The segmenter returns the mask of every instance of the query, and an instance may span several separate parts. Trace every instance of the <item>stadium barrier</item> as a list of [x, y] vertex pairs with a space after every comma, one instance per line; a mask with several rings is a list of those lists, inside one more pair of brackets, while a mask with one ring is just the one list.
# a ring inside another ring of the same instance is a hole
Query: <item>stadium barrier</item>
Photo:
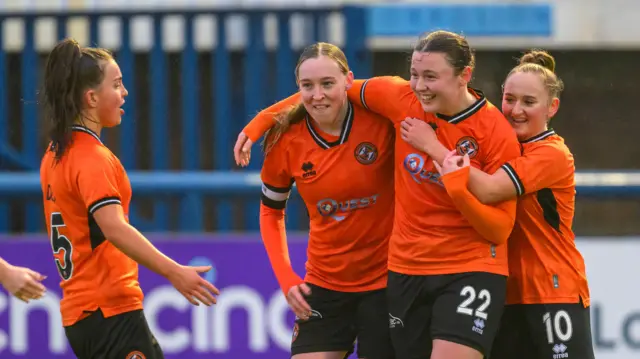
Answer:
[[[343, 48], [357, 77], [366, 78], [372, 74], [370, 43], [377, 38], [390, 41], [395, 38], [413, 36], [439, 27], [481, 37], [548, 38], [552, 33], [552, 7], [547, 4], [402, 5], [375, 4], [368, 6], [347, 6], [295, 8], [253, 8], [125, 9], [104, 9], [93, 11], [0, 12], [0, 89], [10, 88], [16, 91], [0, 91], [0, 170], [34, 171], [38, 169], [40, 155], [46, 143], [40, 126], [37, 96], [44, 60], [50, 45], [70, 34], [86, 39], [85, 44], [112, 48], [120, 65], [129, 91], [122, 124], [115, 130], [104, 131], [103, 139], [122, 161], [127, 170], [191, 171], [185, 175], [173, 174], [183, 180], [203, 177], [190, 172], [199, 170], [228, 171], [233, 169], [231, 150], [236, 134], [247, 120], [260, 109], [296, 90], [293, 71], [298, 51], [305, 45], [317, 41], [332, 41]], [[235, 229], [257, 230], [257, 201], [243, 202], [238, 210], [237, 198], [224, 197], [214, 201], [211, 218], [196, 214], [206, 212], [206, 203], [199, 191], [182, 191], [181, 200], [178, 204], [153, 199], [149, 205], [151, 219], [139, 214], [139, 203], [135, 200], [130, 213], [142, 229], [165, 230], [200, 230], [210, 221], [214, 230], [227, 231]], [[0, 199], [0, 232], [7, 232], [11, 226], [10, 218], [19, 217], [21, 230], [32, 232], [43, 229], [39, 201], [25, 198], [18, 207]], [[299, 203], [293, 200], [290, 222], [298, 224]], [[249, 169], [258, 170], [261, 163], [260, 156], [256, 156]], [[136, 184], [136, 193], [152, 187]], [[217, 187], [215, 195], [228, 194], [222, 187]], [[148, 178], [170, 178], [163, 172]], [[235, 218], [250, 218], [246, 223], [236, 223]]]
[[[166, 280], [144, 268], [140, 268], [140, 282], [145, 294], [145, 312], [152, 330], [163, 348], [166, 358], [273, 359], [286, 358], [292, 335], [293, 316], [271, 270], [268, 258], [258, 234], [244, 234], [238, 235], [196, 235], [174, 234], [154, 235], [150, 237], [161, 251], [169, 254], [179, 262], [197, 265], [212, 265], [213, 269], [206, 277], [222, 291], [215, 307], [191, 306]], [[593, 238], [577, 239], [577, 246], [585, 258], [592, 299], [591, 303], [592, 329], [596, 359], [635, 359], [640, 357], [640, 288], [636, 283], [640, 265], [636, 255], [640, 252], [640, 237]], [[14, 237], [0, 236], [0, 252], [9, 262], [34, 268], [48, 276], [44, 282], [49, 291], [43, 299], [26, 304], [0, 291], [0, 358], [7, 359], [46, 358], [51, 359], [70, 359], [74, 357], [69, 348], [63, 331], [59, 309], [60, 290], [58, 285], [59, 277], [45, 233]], [[289, 247], [292, 264], [298, 274], [303, 275], [306, 256], [306, 237], [302, 235], [290, 235]], [[571, 346], [563, 352], [553, 352], [554, 345], [550, 343], [548, 357], [557, 359], [573, 358]]]
[[[140, 145], [149, 138], [151, 150], [144, 158], [148, 160], [147, 166], [156, 171], [170, 170], [173, 140], [180, 146], [180, 170], [193, 171], [202, 169], [203, 146], [212, 147], [214, 170], [228, 170], [232, 168], [232, 147], [234, 138], [243, 121], [276, 99], [286, 97], [295, 90], [294, 72], [297, 48], [293, 47], [291, 40], [294, 32], [304, 32], [306, 44], [327, 39], [330, 16], [337, 13], [343, 15], [346, 34], [344, 45], [346, 55], [355, 60], [351, 68], [362, 76], [369, 76], [368, 54], [365, 48], [364, 9], [357, 7], [321, 8], [256, 9], [248, 8], [211, 10], [198, 8], [173, 10], [129, 11], [120, 10], [22, 13], [0, 13], [0, 49], [4, 49], [2, 42], [6, 35], [2, 32], [9, 20], [22, 20], [24, 43], [18, 57], [20, 62], [20, 108], [12, 111], [22, 115], [21, 127], [17, 128], [8, 121], [11, 91], [0, 91], [0, 167], [9, 165], [20, 170], [37, 170], [44, 143], [40, 142], [37, 99], [40, 69], [44, 60], [35, 43], [37, 22], [54, 19], [57, 39], [66, 38], [71, 19], [84, 18], [88, 23], [89, 45], [100, 45], [102, 21], [117, 19], [119, 23], [119, 44], [114, 50], [129, 90], [123, 121], [117, 130], [118, 139], [116, 151], [126, 169], [138, 169], [144, 166], [139, 159]], [[210, 62], [205, 68], [200, 62], [202, 49], [197, 49], [195, 44], [197, 19], [208, 16], [215, 19], [209, 38], [213, 37], [215, 47], [210, 50]], [[133, 22], [139, 18], [150, 18], [152, 42], [145, 62], [134, 51]], [[238, 69], [238, 58], [229, 47], [229, 25], [240, 17], [246, 21], [246, 43], [242, 53], [242, 66]], [[183, 18], [182, 44], [176, 59], [163, 47], [167, 32], [165, 22], [176, 17]], [[171, 217], [179, 216], [163, 201], [154, 201], [153, 206], [153, 228], [166, 230]], [[26, 232], [41, 229], [39, 206], [31, 200], [26, 200], [23, 219]], [[217, 229], [230, 229], [231, 202], [221, 201], [217, 206]], [[277, 22], [277, 45], [275, 49], [267, 49], [264, 31], [268, 19]], [[186, 195], [180, 205], [182, 212], [203, 213], [203, 201]], [[8, 88], [8, 53], [0, 52], [0, 88]], [[145, 105], [137, 96], [143, 91], [135, 82], [137, 71], [144, 71], [149, 99]], [[0, 201], [0, 232], [8, 231], [10, 206], [4, 201]], [[180, 228], [193, 229], [202, 227], [202, 216], [182, 217]], [[180, 94], [170, 92], [173, 60], [180, 62], [178, 83]], [[169, 117], [174, 103], [181, 109], [177, 115], [181, 134], [177, 140]], [[140, 131], [141, 111], [145, 111], [152, 123], [147, 130]], [[302, 18], [306, 22], [300, 30], [292, 25], [294, 15]], [[202, 107], [211, 104], [210, 117], [203, 119]], [[266, 59], [274, 56], [275, 71], [269, 71]], [[257, 205], [248, 204], [245, 213], [249, 215], [257, 211]], [[241, 95], [234, 92], [234, 82], [242, 81]], [[202, 80], [202, 67], [210, 70], [210, 77]], [[208, 97], [204, 99], [199, 89], [209, 87]], [[20, 134], [20, 141], [10, 141], [9, 134]], [[8, 144], [21, 142], [20, 151]], [[211, 136], [202, 136], [206, 128], [211, 130]], [[114, 136], [113, 131], [105, 131], [104, 137]], [[251, 168], [259, 168], [260, 163], [253, 163]]]
[[[228, 201], [242, 200], [258, 204], [261, 191], [261, 182], [259, 173], [252, 171], [220, 172], [146, 172], [135, 171], [128, 173], [136, 202], [138, 197], [151, 197], [155, 200], [162, 200], [168, 198], [177, 198], [188, 205], [181, 208], [178, 232], [203, 232], [202, 224], [205, 215], [195, 203], [205, 196], [215, 196], [217, 200]], [[578, 198], [608, 199], [617, 198], [627, 199], [640, 197], [640, 172], [615, 172], [598, 171], [576, 173], [577, 193]], [[0, 198], [8, 204], [12, 199], [22, 201], [28, 199], [40, 202], [42, 197], [39, 175], [35, 173], [5, 173], [0, 176]], [[294, 186], [294, 194], [291, 201], [292, 205], [287, 208], [287, 227], [292, 230], [299, 230], [302, 217], [305, 213]], [[143, 230], [161, 232], [168, 224], [154, 222], [140, 225], [133, 212], [130, 220]], [[244, 218], [246, 226], [258, 228], [258, 209]], [[218, 213], [218, 220], [233, 221], [233, 212]]]

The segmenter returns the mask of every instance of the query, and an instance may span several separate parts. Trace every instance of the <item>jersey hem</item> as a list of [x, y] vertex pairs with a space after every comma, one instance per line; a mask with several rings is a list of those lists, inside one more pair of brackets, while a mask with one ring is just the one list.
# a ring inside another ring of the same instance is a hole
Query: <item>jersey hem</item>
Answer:
[[553, 297], [527, 297], [520, 300], [507, 300], [505, 305], [523, 305], [546, 304], [577, 304], [582, 303], [585, 308], [590, 306], [590, 298], [586, 296], [586, 298], [580, 295], [575, 296]]
[[500, 275], [508, 276], [509, 272], [505, 262], [505, 264], [499, 264], [477, 263], [472, 265], [458, 266], [453, 267], [445, 266], [413, 266], [409, 267], [392, 263], [389, 263], [389, 270], [400, 274], [411, 275], [432, 275], [455, 274], [473, 272], [485, 272]]
[[66, 327], [71, 326], [77, 323], [88, 316], [84, 314], [88, 312], [93, 312], [99, 309], [103, 311], [103, 316], [106, 318], [114, 316], [120, 314], [136, 310], [143, 309], [143, 304], [140, 300], [140, 302], [134, 303], [113, 307], [106, 307], [96, 306], [91, 309], [83, 309], [77, 317], [63, 319], [63, 326]]
[[337, 285], [334, 283], [329, 283], [318, 278], [318, 277], [311, 275], [307, 275], [304, 280], [306, 282], [332, 291], [353, 293], [362, 292], [372, 291], [387, 288], [387, 272], [385, 272], [384, 276], [374, 282], [370, 284], [364, 285]]

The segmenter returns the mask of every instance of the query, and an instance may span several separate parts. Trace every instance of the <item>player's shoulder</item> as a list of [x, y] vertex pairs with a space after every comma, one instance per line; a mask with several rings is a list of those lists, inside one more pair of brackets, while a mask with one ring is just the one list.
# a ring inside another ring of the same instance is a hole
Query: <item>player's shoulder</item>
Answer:
[[306, 117], [295, 123], [289, 125], [286, 131], [281, 135], [279, 141], [274, 145], [286, 148], [300, 139], [307, 130], [308, 132], [307, 126], [308, 126]]
[[105, 146], [99, 143], [85, 142], [78, 142], [71, 145], [68, 151], [65, 155], [65, 165], [72, 171], [78, 171], [88, 169], [109, 168], [118, 169], [121, 165], [116, 156]]
[[530, 153], [543, 154], [558, 159], [564, 159], [573, 162], [573, 155], [562, 137], [556, 133], [553, 129], [548, 129], [541, 133], [521, 142], [523, 149], [523, 155], [532, 154]]
[[[276, 142], [269, 148], [267, 153], [265, 154], [265, 158], [270, 157], [268, 158], [282, 157], [295, 150], [291, 147], [296, 143], [300, 143], [302, 141], [300, 139], [303, 132], [301, 131], [306, 130], [305, 118], [300, 121], [289, 125], [285, 132], [281, 133], [276, 140]], [[267, 138], [268, 133], [265, 137]], [[272, 161], [269, 163], [273, 163]]]
[[354, 120], [354, 126], [379, 127], [385, 127], [393, 128], [393, 124], [390, 120], [379, 114], [371, 111], [359, 106], [352, 105], [353, 116]]

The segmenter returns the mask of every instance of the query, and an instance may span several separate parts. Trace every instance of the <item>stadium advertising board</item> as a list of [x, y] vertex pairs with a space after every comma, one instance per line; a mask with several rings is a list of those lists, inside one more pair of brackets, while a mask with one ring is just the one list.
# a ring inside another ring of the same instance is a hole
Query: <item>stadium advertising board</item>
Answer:
[[[275, 359], [286, 358], [290, 342], [293, 317], [272, 273], [266, 254], [260, 241], [255, 235], [237, 236], [197, 236], [183, 236], [178, 240], [166, 240], [160, 236], [151, 237], [159, 248], [182, 263], [211, 264], [215, 268], [207, 277], [221, 289], [218, 305], [212, 308], [191, 306], [161, 277], [141, 268], [140, 281], [145, 293], [145, 310], [151, 326], [163, 348], [167, 358], [252, 358]], [[635, 240], [584, 240], [578, 242], [587, 262], [593, 298], [592, 317], [594, 339], [597, 359], [630, 359], [640, 357], [640, 288], [635, 278], [640, 271], [640, 262], [636, 259], [640, 250], [640, 237]], [[3, 257], [14, 263], [35, 268], [46, 274], [45, 285], [50, 289], [45, 299], [27, 305], [0, 292], [0, 357], [4, 359], [33, 358], [69, 359], [74, 357], [68, 346], [61, 324], [58, 302], [60, 295], [58, 284], [59, 277], [54, 266], [50, 246], [44, 237], [40, 235], [16, 240], [0, 237], [0, 252]], [[292, 261], [298, 273], [303, 273], [306, 247], [304, 240], [294, 240], [290, 245]]]

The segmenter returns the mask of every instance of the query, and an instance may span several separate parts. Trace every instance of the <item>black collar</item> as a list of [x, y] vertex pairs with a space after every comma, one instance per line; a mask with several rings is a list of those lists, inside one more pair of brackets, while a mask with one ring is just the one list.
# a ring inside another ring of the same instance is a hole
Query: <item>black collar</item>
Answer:
[[306, 125], [308, 130], [310, 134], [314, 140], [321, 148], [326, 149], [343, 144], [347, 141], [352, 127], [354, 116], [354, 111], [351, 102], [348, 102], [348, 107], [342, 127], [342, 129], [339, 137], [337, 141], [330, 142], [323, 138], [314, 128], [310, 121], [312, 121], [308, 115], [305, 119]]
[[552, 129], [548, 129], [539, 134], [532, 137], [523, 141], [519, 141], [522, 143], [531, 143], [539, 141], [556, 134], [554, 130]]
[[460, 112], [452, 116], [448, 116], [443, 114], [435, 113], [436, 117], [447, 121], [448, 123], [455, 124], [459, 123], [475, 114], [477, 112], [488, 102], [482, 91], [475, 89], [469, 88], [470, 92], [471, 92], [478, 97], [477, 101], [467, 108]]
[[88, 134], [92, 136], [101, 143], [103, 143], [102, 142], [99, 137], [95, 132], [91, 130], [86, 127], [79, 125], [72, 125], [71, 127], [72, 131], [83, 132]]

